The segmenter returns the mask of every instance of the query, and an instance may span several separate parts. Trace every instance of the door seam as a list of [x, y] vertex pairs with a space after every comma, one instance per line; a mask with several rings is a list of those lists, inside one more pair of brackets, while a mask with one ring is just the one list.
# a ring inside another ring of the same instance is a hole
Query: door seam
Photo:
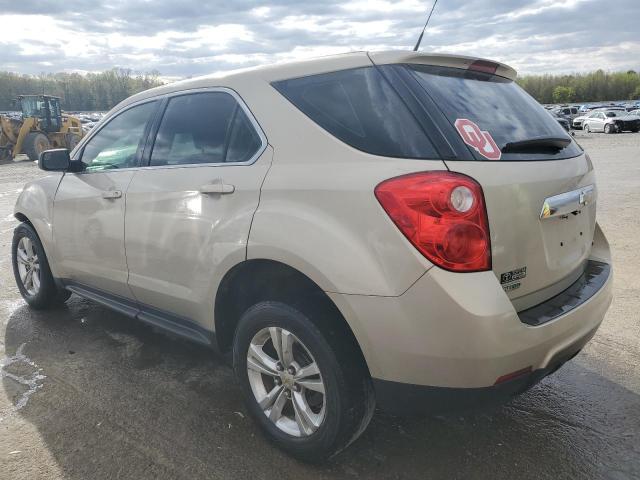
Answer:
[[124, 251], [125, 263], [127, 273], [126, 282], [127, 288], [133, 299], [139, 307], [139, 303], [140, 303], [132, 289], [129, 282], [130, 280], [130, 271], [128, 263], [128, 258], [126, 244], [127, 246], [127, 233], [126, 226], [127, 210], [127, 206], [128, 190], [133, 180], [137, 173], [137, 171], [134, 171], [127, 184], [124, 190], [123, 209], [123, 247]]
[[260, 205], [262, 193], [262, 189], [268, 175], [273, 164], [273, 160], [275, 155], [275, 150], [271, 144], [267, 142], [267, 146], [270, 150], [271, 157], [269, 163], [269, 165], [262, 180], [259, 188], [258, 197], [258, 201], [253, 213], [251, 219], [245, 243], [245, 262], [248, 258], [248, 246], [250, 238], [251, 231], [255, 216]]

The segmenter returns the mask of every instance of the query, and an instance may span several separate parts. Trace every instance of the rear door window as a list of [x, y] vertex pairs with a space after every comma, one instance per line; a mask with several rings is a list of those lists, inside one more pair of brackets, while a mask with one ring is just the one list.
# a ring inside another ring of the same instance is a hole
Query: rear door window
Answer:
[[246, 162], [250, 160], [262, 146], [262, 141], [243, 109], [230, 93], [215, 91], [180, 95], [170, 99], [166, 108], [156, 136], [150, 160], [152, 166]]
[[[408, 69], [421, 87], [422, 94], [428, 95], [443, 113], [452, 127], [458, 119], [467, 119], [476, 124], [482, 132], [488, 132], [501, 150], [508, 144], [538, 138], [559, 138], [572, 141], [564, 148], [538, 147], [524, 153], [503, 153], [500, 160], [553, 160], [573, 157], [582, 153], [581, 149], [566, 133], [560, 124], [552, 118], [542, 106], [525, 92], [512, 80], [488, 73], [448, 67], [420, 65], [395, 66]], [[477, 160], [487, 159], [471, 148], [469, 149]], [[455, 129], [451, 127], [452, 134], [457, 134]]]
[[273, 86], [301, 111], [322, 128], [343, 142], [357, 149], [376, 155], [407, 158], [438, 158], [433, 146], [420, 126], [397, 94], [374, 67], [359, 68], [275, 82]]

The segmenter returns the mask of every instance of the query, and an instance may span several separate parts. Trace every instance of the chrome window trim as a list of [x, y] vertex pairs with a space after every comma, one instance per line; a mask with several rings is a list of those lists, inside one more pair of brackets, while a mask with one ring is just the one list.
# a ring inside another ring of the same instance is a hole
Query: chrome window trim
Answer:
[[253, 165], [264, 153], [268, 145], [268, 140], [262, 128], [248, 106], [239, 94], [234, 90], [228, 87], [221, 87], [203, 87], [181, 90], [150, 97], [131, 104], [126, 106], [109, 116], [105, 122], [97, 131], [93, 131], [78, 144], [72, 153], [80, 149], [96, 135], [110, 122], [119, 115], [132, 108], [153, 101], [161, 101], [165, 98], [169, 100], [175, 97], [192, 94], [214, 92], [221, 92], [226, 93], [232, 96], [243, 110], [260, 139], [261, 145], [254, 155], [248, 160], [244, 162], [223, 162], [191, 164], [163, 165], [141, 165], [133, 167], [86, 172], [73, 172], [77, 175], [131, 171], [155, 169], [193, 168], [204, 167], [247, 166]]

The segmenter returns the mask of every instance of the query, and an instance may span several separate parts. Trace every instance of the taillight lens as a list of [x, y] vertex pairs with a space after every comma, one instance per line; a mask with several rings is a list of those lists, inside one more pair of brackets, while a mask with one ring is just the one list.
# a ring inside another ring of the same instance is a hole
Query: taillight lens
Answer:
[[391, 219], [412, 244], [431, 262], [445, 269], [458, 272], [482, 271], [491, 269], [491, 254], [489, 228], [483, 194], [480, 185], [470, 177], [456, 173], [439, 171], [410, 174], [383, 181], [375, 189], [375, 196]]

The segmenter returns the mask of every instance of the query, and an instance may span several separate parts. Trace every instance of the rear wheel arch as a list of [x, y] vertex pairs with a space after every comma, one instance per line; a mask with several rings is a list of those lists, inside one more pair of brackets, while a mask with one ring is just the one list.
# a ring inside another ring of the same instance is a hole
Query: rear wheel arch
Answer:
[[335, 304], [317, 284], [302, 272], [281, 262], [267, 259], [251, 259], [238, 264], [228, 271], [219, 285], [214, 306], [215, 330], [218, 347], [223, 352], [228, 352], [232, 349], [234, 335], [240, 318], [252, 306], [263, 301], [278, 301], [286, 304], [306, 315], [327, 337], [329, 343], [333, 335], [346, 336], [362, 366], [369, 372], [364, 355], [351, 328]]

